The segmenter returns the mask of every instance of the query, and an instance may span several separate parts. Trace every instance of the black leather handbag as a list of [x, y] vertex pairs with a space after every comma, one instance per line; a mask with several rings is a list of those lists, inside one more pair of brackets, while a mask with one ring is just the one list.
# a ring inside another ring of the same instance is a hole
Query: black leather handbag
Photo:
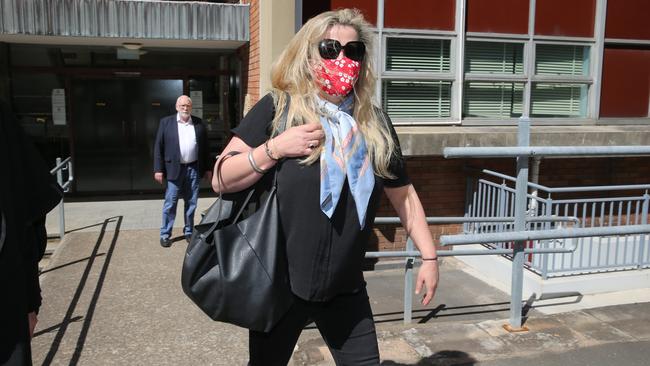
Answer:
[[[182, 288], [188, 297], [212, 319], [236, 325], [253, 330], [267, 332], [286, 314], [293, 302], [293, 297], [289, 285], [285, 250], [280, 233], [277, 197], [277, 182], [275, 170], [266, 176], [249, 189], [235, 194], [220, 194], [195, 228], [184, 258], [181, 279]], [[220, 174], [222, 158], [215, 174]]]

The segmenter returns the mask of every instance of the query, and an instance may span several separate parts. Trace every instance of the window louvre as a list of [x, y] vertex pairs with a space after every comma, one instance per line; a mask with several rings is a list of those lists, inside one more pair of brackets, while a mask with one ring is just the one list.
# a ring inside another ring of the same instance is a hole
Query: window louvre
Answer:
[[382, 93], [383, 108], [389, 114], [391, 118], [441, 118], [450, 116], [451, 104], [451, 82], [441, 81], [404, 81], [388, 80], [383, 82]]
[[450, 40], [410, 38], [394, 38], [387, 38], [386, 63], [386, 71], [418, 71], [441, 72], [450, 72]]
[[552, 84], [544, 83], [534, 83], [533, 86], [531, 104], [531, 116], [536, 117], [586, 117], [588, 85], [584, 84], [572, 84], [556, 83]]
[[463, 117], [473, 117], [496, 118], [500, 119], [515, 118], [522, 115], [523, 97], [524, 83], [492, 82], [466, 82], [465, 87], [463, 105]]
[[523, 74], [524, 67], [523, 62], [523, 44], [504, 42], [484, 42], [466, 41], [465, 66], [465, 73], [490, 74]]
[[535, 69], [537, 75], [566, 75], [577, 76], [588, 75], [589, 59], [588, 52], [590, 47], [583, 46], [546, 44], [538, 44], [536, 48], [536, 58]]

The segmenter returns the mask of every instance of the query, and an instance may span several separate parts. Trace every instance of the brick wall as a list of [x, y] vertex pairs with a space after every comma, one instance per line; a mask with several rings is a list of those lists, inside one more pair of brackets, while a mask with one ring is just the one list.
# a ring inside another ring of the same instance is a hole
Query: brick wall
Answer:
[[260, 23], [259, 4], [259, 0], [247, 0], [243, 2], [250, 4], [250, 16], [249, 20], [250, 32], [250, 41], [248, 47], [242, 50], [247, 54], [243, 58], [243, 64], [248, 66], [242, 81], [245, 89], [243, 94], [245, 95], [243, 113], [246, 114], [251, 107], [260, 99], [260, 78], [259, 49], [260, 40], [259, 35]]
[[[445, 159], [441, 157], [407, 157], [407, 172], [423, 204], [427, 216], [463, 216], [464, 211], [467, 167], [473, 167], [481, 169], [489, 169], [511, 176], [515, 176], [516, 162], [512, 158], [496, 159]], [[551, 187], [572, 186], [607, 185], [650, 184], [650, 158], [644, 157], [632, 158], [595, 158], [573, 159], [542, 159], [540, 166], [539, 183]], [[377, 225], [368, 245], [368, 251], [385, 250], [402, 250], [405, 246], [406, 232], [398, 225]], [[461, 224], [447, 225], [429, 225], [435, 242], [438, 245], [440, 235], [456, 234], [461, 232]], [[396, 216], [395, 211], [384, 196], [377, 216]], [[614, 192], [610, 195], [643, 194], [639, 190], [632, 192]], [[581, 197], [602, 196], [602, 193], [582, 193]], [[554, 198], [565, 198], [558, 194]]]

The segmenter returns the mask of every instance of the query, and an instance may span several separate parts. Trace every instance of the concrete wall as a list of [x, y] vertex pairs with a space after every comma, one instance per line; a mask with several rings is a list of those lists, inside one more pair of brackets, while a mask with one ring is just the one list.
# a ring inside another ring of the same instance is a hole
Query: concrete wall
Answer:
[[260, 83], [259, 88], [260, 96], [264, 95], [271, 88], [270, 76], [271, 65], [278, 57], [295, 33], [295, 0], [274, 0], [272, 1], [260, 1], [260, 8]]

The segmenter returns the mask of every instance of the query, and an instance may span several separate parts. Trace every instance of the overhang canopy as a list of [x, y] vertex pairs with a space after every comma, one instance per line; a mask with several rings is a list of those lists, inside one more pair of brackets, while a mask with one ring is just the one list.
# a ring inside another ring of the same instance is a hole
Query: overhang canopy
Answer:
[[193, 2], [148, 1], [134, 0], [0, 0], [0, 35], [108, 38], [133, 39], [152, 39], [176, 41], [182, 40], [193, 41], [224, 41], [245, 42], [249, 41], [249, 5]]

